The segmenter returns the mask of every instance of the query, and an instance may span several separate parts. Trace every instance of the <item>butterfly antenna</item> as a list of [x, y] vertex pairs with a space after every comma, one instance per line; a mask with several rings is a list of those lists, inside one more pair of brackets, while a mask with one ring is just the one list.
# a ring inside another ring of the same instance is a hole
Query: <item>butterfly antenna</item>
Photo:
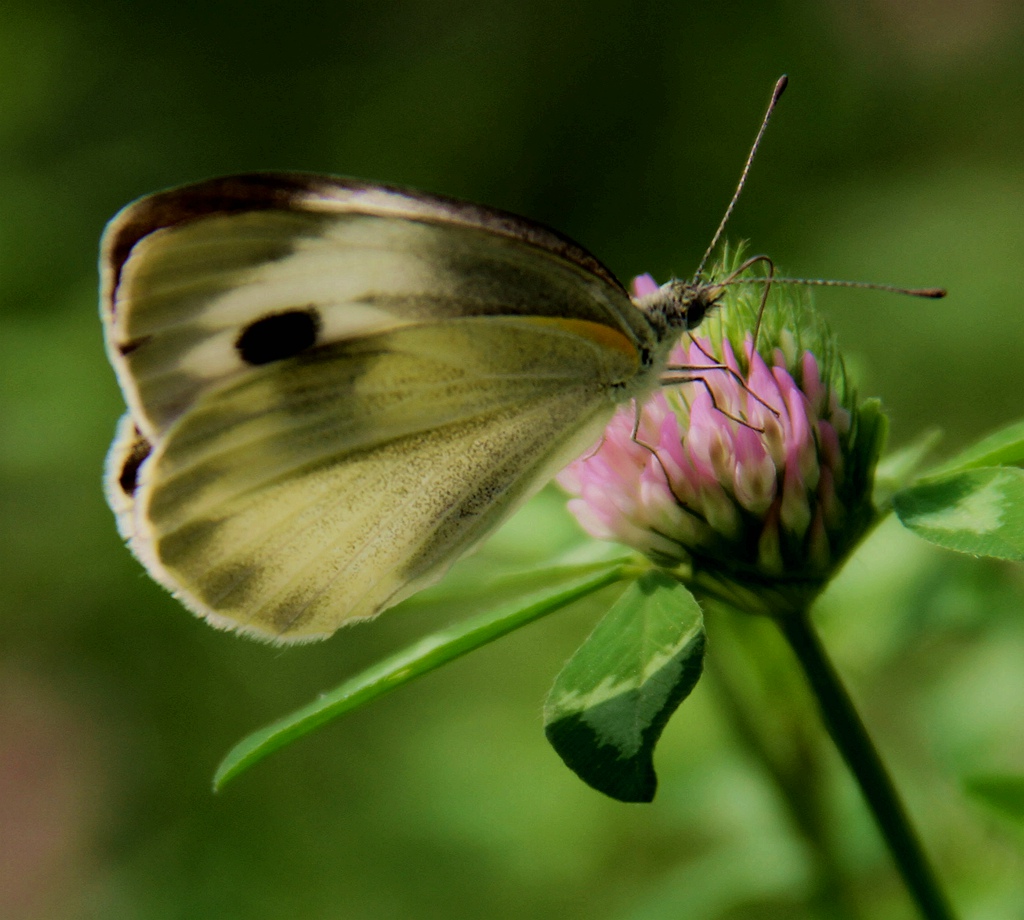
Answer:
[[[918, 297], [938, 299], [947, 296], [947, 291], [943, 288], [908, 288], [881, 283], [826, 279], [784, 278], [773, 277], [759, 278], [738, 278], [735, 272], [718, 284], [722, 286], [742, 284], [791, 285], [852, 288], [874, 290]], [[745, 262], [741, 269], [756, 261], [767, 260], [759, 256]]]
[[702, 275], [707, 263], [719, 240], [729, 220], [743, 188], [751, 166], [771, 117], [778, 102], [788, 83], [788, 75], [782, 75], [776, 84], [770, 101], [755, 139], [744, 166], [737, 186], [730, 202], [710, 243], [701, 260], [693, 278], [693, 284], [697, 283]]
[[[827, 287], [838, 287], [874, 290], [910, 296], [939, 299], [946, 296], [947, 292], [944, 288], [908, 288], [880, 283], [825, 279], [779, 278], [774, 276], [774, 264], [768, 256], [758, 255], [748, 259], [726, 278], [717, 284], [721, 287], [738, 284], [760, 284], [764, 286], [758, 310], [753, 336], [753, 349], [756, 347], [770, 288], [773, 284]], [[768, 276], [763, 278], [741, 278], [737, 276], [757, 262], [765, 262], [768, 267]]]

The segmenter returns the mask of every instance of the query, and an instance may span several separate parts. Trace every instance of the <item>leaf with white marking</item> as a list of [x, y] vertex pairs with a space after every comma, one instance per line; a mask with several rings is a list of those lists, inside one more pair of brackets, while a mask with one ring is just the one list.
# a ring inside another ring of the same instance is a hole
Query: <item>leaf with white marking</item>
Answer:
[[894, 497], [894, 510], [903, 524], [919, 536], [942, 547], [960, 552], [1024, 562], [1024, 470], [1013, 467], [989, 467], [973, 469], [924, 482], [897, 493]]
[[691, 691], [702, 671], [705, 636], [701, 610], [693, 596], [676, 581], [660, 571], [650, 571], [631, 584], [559, 674], [545, 704], [546, 736], [567, 765], [592, 787], [620, 801], [647, 802], [654, 798], [657, 782], [653, 764], [653, 750], [670, 716]]

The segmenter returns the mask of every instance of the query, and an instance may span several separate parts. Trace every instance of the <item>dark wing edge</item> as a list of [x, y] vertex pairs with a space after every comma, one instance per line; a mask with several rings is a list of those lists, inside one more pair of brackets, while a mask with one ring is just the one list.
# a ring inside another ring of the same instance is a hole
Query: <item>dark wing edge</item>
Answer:
[[275, 209], [332, 213], [362, 213], [432, 223], [448, 223], [471, 227], [515, 239], [569, 261], [629, 296], [622, 284], [606, 266], [574, 240], [545, 225], [502, 210], [446, 196], [430, 194], [400, 186], [322, 174], [294, 172], [259, 172], [219, 177], [158, 192], [130, 203], [113, 218], [104, 233], [101, 249], [101, 271], [104, 281], [104, 300], [110, 310], [124, 264], [138, 241], [153, 232], [211, 215]]

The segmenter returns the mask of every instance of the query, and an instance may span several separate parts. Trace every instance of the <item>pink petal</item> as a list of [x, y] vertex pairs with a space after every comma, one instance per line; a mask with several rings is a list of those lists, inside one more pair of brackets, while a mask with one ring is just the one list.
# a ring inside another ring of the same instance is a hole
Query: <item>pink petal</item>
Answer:
[[636, 298], [641, 298], [656, 292], [659, 290], [659, 286], [650, 274], [647, 273], [634, 277], [631, 284], [632, 295]]
[[820, 417], [824, 414], [827, 407], [828, 392], [821, 379], [817, 358], [810, 351], [805, 351], [801, 357], [801, 373], [802, 389], [816, 416]]
[[735, 434], [736, 454], [736, 464], [733, 487], [736, 498], [744, 508], [755, 514], [763, 514], [771, 504], [775, 497], [777, 489], [777, 474], [776, 469], [758, 433], [747, 427], [739, 426]]

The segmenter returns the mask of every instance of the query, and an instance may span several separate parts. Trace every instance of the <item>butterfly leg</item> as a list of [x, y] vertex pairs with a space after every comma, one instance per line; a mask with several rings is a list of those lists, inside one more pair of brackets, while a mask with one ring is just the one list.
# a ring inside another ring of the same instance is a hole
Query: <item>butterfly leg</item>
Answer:
[[655, 446], [646, 443], [639, 439], [638, 435], [642, 417], [642, 407], [638, 401], [634, 400], [634, 422], [631, 435], [631, 441], [650, 453], [661, 470], [670, 493], [679, 508], [703, 520], [702, 516], [686, 504], [674, 490], [671, 477]]

